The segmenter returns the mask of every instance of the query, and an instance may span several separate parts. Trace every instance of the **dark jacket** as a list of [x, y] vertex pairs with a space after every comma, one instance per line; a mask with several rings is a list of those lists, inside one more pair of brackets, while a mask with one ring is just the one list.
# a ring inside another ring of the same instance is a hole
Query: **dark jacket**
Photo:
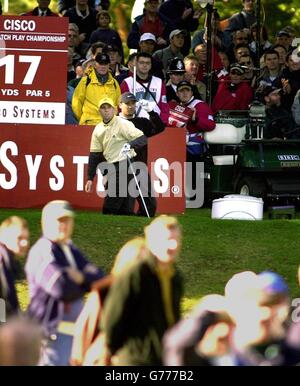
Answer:
[[276, 138], [287, 139], [292, 139], [293, 135], [294, 123], [292, 118], [291, 113], [285, 110], [283, 106], [273, 106], [266, 109], [266, 122], [264, 134], [264, 138], [269, 139]]
[[[106, 341], [111, 354], [117, 353], [121, 365], [162, 365], [162, 346], [161, 341], [164, 334], [169, 326], [165, 314], [160, 283], [156, 271], [156, 259], [152, 256], [142, 261], [140, 261], [124, 274], [119, 277], [113, 285], [106, 299], [101, 325], [106, 336]], [[171, 281], [173, 300], [173, 310], [176, 321], [179, 320], [180, 312], [180, 302], [182, 295], [182, 286], [181, 277], [175, 269], [175, 273]]]
[[5, 300], [6, 306], [6, 317], [19, 311], [19, 304], [15, 287], [15, 277], [14, 269], [15, 265], [14, 256], [4, 245], [0, 243], [0, 298]]
[[83, 18], [77, 14], [76, 9], [76, 7], [71, 7], [64, 15], [65, 17], [69, 17], [69, 23], [74, 23], [78, 26], [80, 34], [85, 33], [86, 35], [84, 42], [89, 42], [91, 34], [97, 28], [96, 17], [97, 13], [95, 9], [91, 8], [89, 8], [89, 14], [87, 17]]
[[[65, 10], [67, 10], [70, 8], [74, 7], [76, 4], [76, 0], [59, 0], [58, 3], [58, 9], [59, 13], [60, 13]], [[95, 0], [88, 0], [88, 3], [89, 7], [94, 8], [95, 8]]]
[[123, 47], [122, 42], [120, 36], [118, 32], [110, 28], [104, 29], [100, 29], [98, 28], [92, 32], [89, 43], [92, 44], [99, 41], [105, 43], [106, 45], [117, 46], [119, 50], [119, 52], [122, 58], [124, 57]]

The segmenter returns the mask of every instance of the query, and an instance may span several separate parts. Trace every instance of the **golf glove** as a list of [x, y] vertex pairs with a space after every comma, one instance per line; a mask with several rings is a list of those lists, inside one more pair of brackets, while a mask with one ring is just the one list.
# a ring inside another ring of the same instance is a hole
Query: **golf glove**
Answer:
[[131, 147], [129, 143], [125, 143], [122, 148], [120, 154], [127, 157], [127, 155], [130, 159], [131, 157]]
[[149, 101], [142, 99], [139, 103], [143, 110], [149, 113], [152, 109], [150, 104]]

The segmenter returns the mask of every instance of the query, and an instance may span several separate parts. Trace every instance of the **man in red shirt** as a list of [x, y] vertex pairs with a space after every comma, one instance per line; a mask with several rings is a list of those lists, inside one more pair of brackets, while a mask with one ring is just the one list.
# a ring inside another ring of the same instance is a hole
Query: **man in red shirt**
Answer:
[[253, 92], [247, 81], [243, 78], [245, 73], [240, 64], [235, 63], [230, 66], [230, 72], [229, 76], [221, 81], [219, 85], [217, 93], [213, 100], [212, 107], [213, 112], [216, 113], [220, 110], [247, 110], [249, 105], [253, 98]]

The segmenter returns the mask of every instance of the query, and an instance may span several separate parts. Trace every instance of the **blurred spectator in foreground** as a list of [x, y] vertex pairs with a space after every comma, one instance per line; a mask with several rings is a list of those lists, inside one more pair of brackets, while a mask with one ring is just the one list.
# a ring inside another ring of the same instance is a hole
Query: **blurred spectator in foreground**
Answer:
[[74, 113], [80, 124], [95, 125], [102, 121], [102, 119], [99, 113], [99, 101], [105, 97], [111, 98], [117, 108], [120, 95], [121, 94], [119, 84], [113, 77], [110, 71], [109, 72], [110, 59], [108, 55], [104, 53], [95, 56], [95, 62], [94, 66], [90, 67], [88, 74], [81, 79], [74, 92], [72, 102], [72, 108]]
[[181, 249], [182, 235], [179, 223], [174, 217], [166, 216], [159, 216], [150, 223], [145, 229], [146, 248], [150, 251], [149, 255], [126, 271], [113, 283], [105, 303], [101, 326], [105, 334], [107, 349], [106, 365], [110, 364], [112, 356], [117, 355], [118, 359], [118, 365], [162, 365], [162, 340], [164, 333], [178, 321], [180, 316], [180, 303], [182, 295], [182, 282], [181, 277], [175, 265]]
[[17, 317], [11, 319], [0, 327], [0, 366], [35, 366], [38, 364], [39, 360], [42, 338], [42, 332], [40, 327], [31, 321], [25, 318], [15, 318]]
[[163, 340], [164, 352], [164, 364], [168, 366], [232, 366], [236, 364], [234, 355], [231, 348], [231, 341], [234, 325], [225, 297], [218, 295], [206, 295], [199, 303], [188, 316], [180, 321], [171, 329], [166, 333]]
[[[106, 350], [104, 335], [100, 328], [100, 321], [102, 316], [104, 304], [109, 288], [105, 288], [100, 291], [92, 291], [88, 297], [84, 307], [75, 324], [71, 358], [71, 364], [75, 366], [99, 366], [104, 365]], [[114, 280], [132, 267], [134, 264], [147, 257], [148, 253], [144, 238], [140, 237], [136, 237], [125, 243], [115, 257], [111, 274]], [[115, 364], [118, 357], [114, 357], [111, 362]]]
[[59, 15], [55, 13], [50, 10], [49, 6], [51, 2], [51, 0], [38, 0], [36, 1], [38, 5], [38, 6], [33, 9], [33, 10], [26, 13], [22, 14], [22, 16], [57, 16]]
[[69, 203], [62, 200], [56, 200], [48, 203], [42, 210], [42, 237], [34, 244], [29, 253], [25, 268], [27, 279], [29, 284], [30, 302], [28, 309], [28, 315], [41, 325], [45, 337], [40, 361], [40, 365], [68, 365], [72, 341], [72, 325], [78, 316], [83, 306], [83, 297], [86, 292], [90, 291], [97, 282], [104, 277], [104, 273], [94, 265], [90, 263], [78, 248], [72, 243], [72, 237], [74, 226], [74, 213]]
[[19, 312], [19, 304], [15, 285], [15, 281], [18, 277], [20, 273], [20, 269], [19, 262], [15, 259], [18, 257], [25, 256], [29, 248], [29, 231], [27, 222], [22, 218], [16, 216], [12, 216], [3, 221], [0, 226], [0, 298], [5, 300], [6, 308], [6, 316], [10, 316], [11, 314], [15, 314]]
[[232, 315], [236, 325], [232, 341], [238, 365], [243, 366], [280, 366], [299, 365], [300, 361], [300, 351], [291, 347], [291, 345], [285, 339], [287, 331], [287, 324], [290, 306], [289, 291], [287, 285], [281, 276], [273, 272], [266, 271], [252, 277], [244, 287], [238, 286], [239, 295], [227, 292], [226, 296], [230, 305]]

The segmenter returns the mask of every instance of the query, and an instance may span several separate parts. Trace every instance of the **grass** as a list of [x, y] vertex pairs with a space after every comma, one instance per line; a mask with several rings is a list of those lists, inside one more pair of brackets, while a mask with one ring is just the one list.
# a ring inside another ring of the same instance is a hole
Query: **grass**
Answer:
[[[297, 278], [297, 270], [299, 263], [300, 240], [298, 236], [300, 231], [300, 219], [288, 220], [234, 221], [210, 220], [210, 209], [187, 210], [185, 215], [178, 216], [183, 228], [184, 238], [182, 254], [178, 262], [179, 267], [183, 274], [185, 281], [185, 296], [182, 307], [187, 310], [205, 294], [214, 293], [223, 293], [224, 286], [228, 280], [234, 273], [244, 270], [251, 270], [258, 272], [268, 269], [280, 273], [286, 280], [290, 287], [292, 297], [297, 297], [298, 293]], [[145, 218], [135, 217], [103, 216], [98, 213], [79, 211], [76, 217], [76, 225], [73, 239], [76, 245], [80, 247], [91, 260], [107, 272], [111, 269], [114, 257], [123, 243], [132, 237], [143, 233], [143, 227], [150, 221]], [[6, 210], [0, 209], [0, 222], [9, 215], [16, 214], [24, 217], [29, 221], [32, 244], [40, 235], [40, 210]], [[24, 309], [28, 302], [28, 293], [26, 281], [21, 279], [18, 283], [18, 293]]]

